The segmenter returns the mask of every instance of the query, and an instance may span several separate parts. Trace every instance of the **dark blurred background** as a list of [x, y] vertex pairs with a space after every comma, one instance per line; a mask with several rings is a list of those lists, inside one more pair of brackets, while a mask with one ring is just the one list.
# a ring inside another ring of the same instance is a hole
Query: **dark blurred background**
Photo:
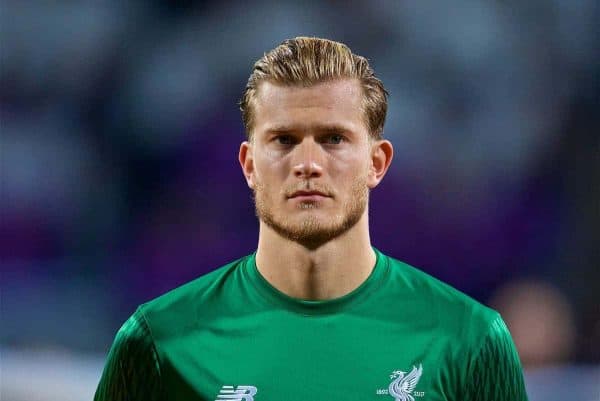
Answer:
[[256, 249], [258, 227], [250, 194], [236, 159], [244, 133], [237, 104], [254, 61], [285, 39], [297, 36], [320, 36], [347, 43], [354, 52], [367, 57], [390, 93], [385, 136], [395, 144], [395, 158], [387, 177], [371, 196], [371, 236], [374, 246], [449, 283], [478, 300], [499, 310], [509, 325], [523, 361], [531, 400], [600, 400], [600, 23], [600, 6], [596, 0], [459, 1], [145, 1], [97, 0], [60, 2], [3, 0], [0, 7], [0, 214], [2, 399], [7, 401], [91, 399], [114, 334], [137, 305]]

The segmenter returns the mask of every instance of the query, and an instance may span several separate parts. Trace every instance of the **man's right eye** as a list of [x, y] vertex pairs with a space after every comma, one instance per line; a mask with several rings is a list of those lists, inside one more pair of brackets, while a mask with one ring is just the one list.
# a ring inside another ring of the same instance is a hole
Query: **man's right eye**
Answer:
[[289, 135], [280, 135], [276, 137], [276, 141], [280, 144], [285, 145], [289, 145], [293, 144], [293, 138]]

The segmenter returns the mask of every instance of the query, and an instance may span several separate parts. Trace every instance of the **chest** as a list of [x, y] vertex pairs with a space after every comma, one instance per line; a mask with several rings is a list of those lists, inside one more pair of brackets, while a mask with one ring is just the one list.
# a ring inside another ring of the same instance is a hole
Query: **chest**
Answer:
[[172, 401], [179, 400], [299, 401], [313, 400], [376, 401], [438, 401], [450, 399], [455, 390], [459, 369], [452, 354], [452, 338], [441, 334], [436, 327], [407, 324], [395, 324], [363, 318], [336, 320], [321, 319], [285, 320], [268, 320], [264, 322], [238, 322], [232, 327], [217, 327], [197, 332], [166, 345], [163, 357], [163, 377]]

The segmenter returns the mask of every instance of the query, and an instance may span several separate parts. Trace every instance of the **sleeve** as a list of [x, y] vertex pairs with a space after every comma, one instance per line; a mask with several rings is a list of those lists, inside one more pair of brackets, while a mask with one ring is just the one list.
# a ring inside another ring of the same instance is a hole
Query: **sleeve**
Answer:
[[93, 401], [164, 401], [165, 397], [163, 392], [159, 360], [149, 328], [139, 308], [123, 325], [117, 333], [111, 348], [98, 386]]
[[479, 350], [470, 366], [466, 391], [464, 399], [470, 401], [504, 401], [508, 400], [515, 401], [528, 401], [525, 387], [521, 365], [518, 355], [508, 329], [499, 314], [492, 324]]

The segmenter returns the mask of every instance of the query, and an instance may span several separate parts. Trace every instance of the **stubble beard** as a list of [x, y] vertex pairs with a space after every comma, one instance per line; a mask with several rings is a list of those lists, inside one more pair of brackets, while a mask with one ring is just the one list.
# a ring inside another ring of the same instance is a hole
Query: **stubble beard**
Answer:
[[[292, 219], [284, 215], [278, 215], [274, 212], [273, 201], [269, 197], [267, 189], [262, 183], [257, 182], [254, 191], [254, 199], [256, 214], [260, 221], [264, 223], [284, 238], [295, 242], [309, 249], [314, 250], [345, 233], [356, 225], [364, 213], [368, 205], [369, 191], [366, 181], [366, 176], [355, 179], [352, 185], [349, 199], [343, 204], [340, 212], [330, 217], [328, 221], [324, 221], [313, 214], [307, 213], [299, 223], [297, 215]], [[308, 209], [321, 207], [317, 202], [302, 202], [298, 208]]]

